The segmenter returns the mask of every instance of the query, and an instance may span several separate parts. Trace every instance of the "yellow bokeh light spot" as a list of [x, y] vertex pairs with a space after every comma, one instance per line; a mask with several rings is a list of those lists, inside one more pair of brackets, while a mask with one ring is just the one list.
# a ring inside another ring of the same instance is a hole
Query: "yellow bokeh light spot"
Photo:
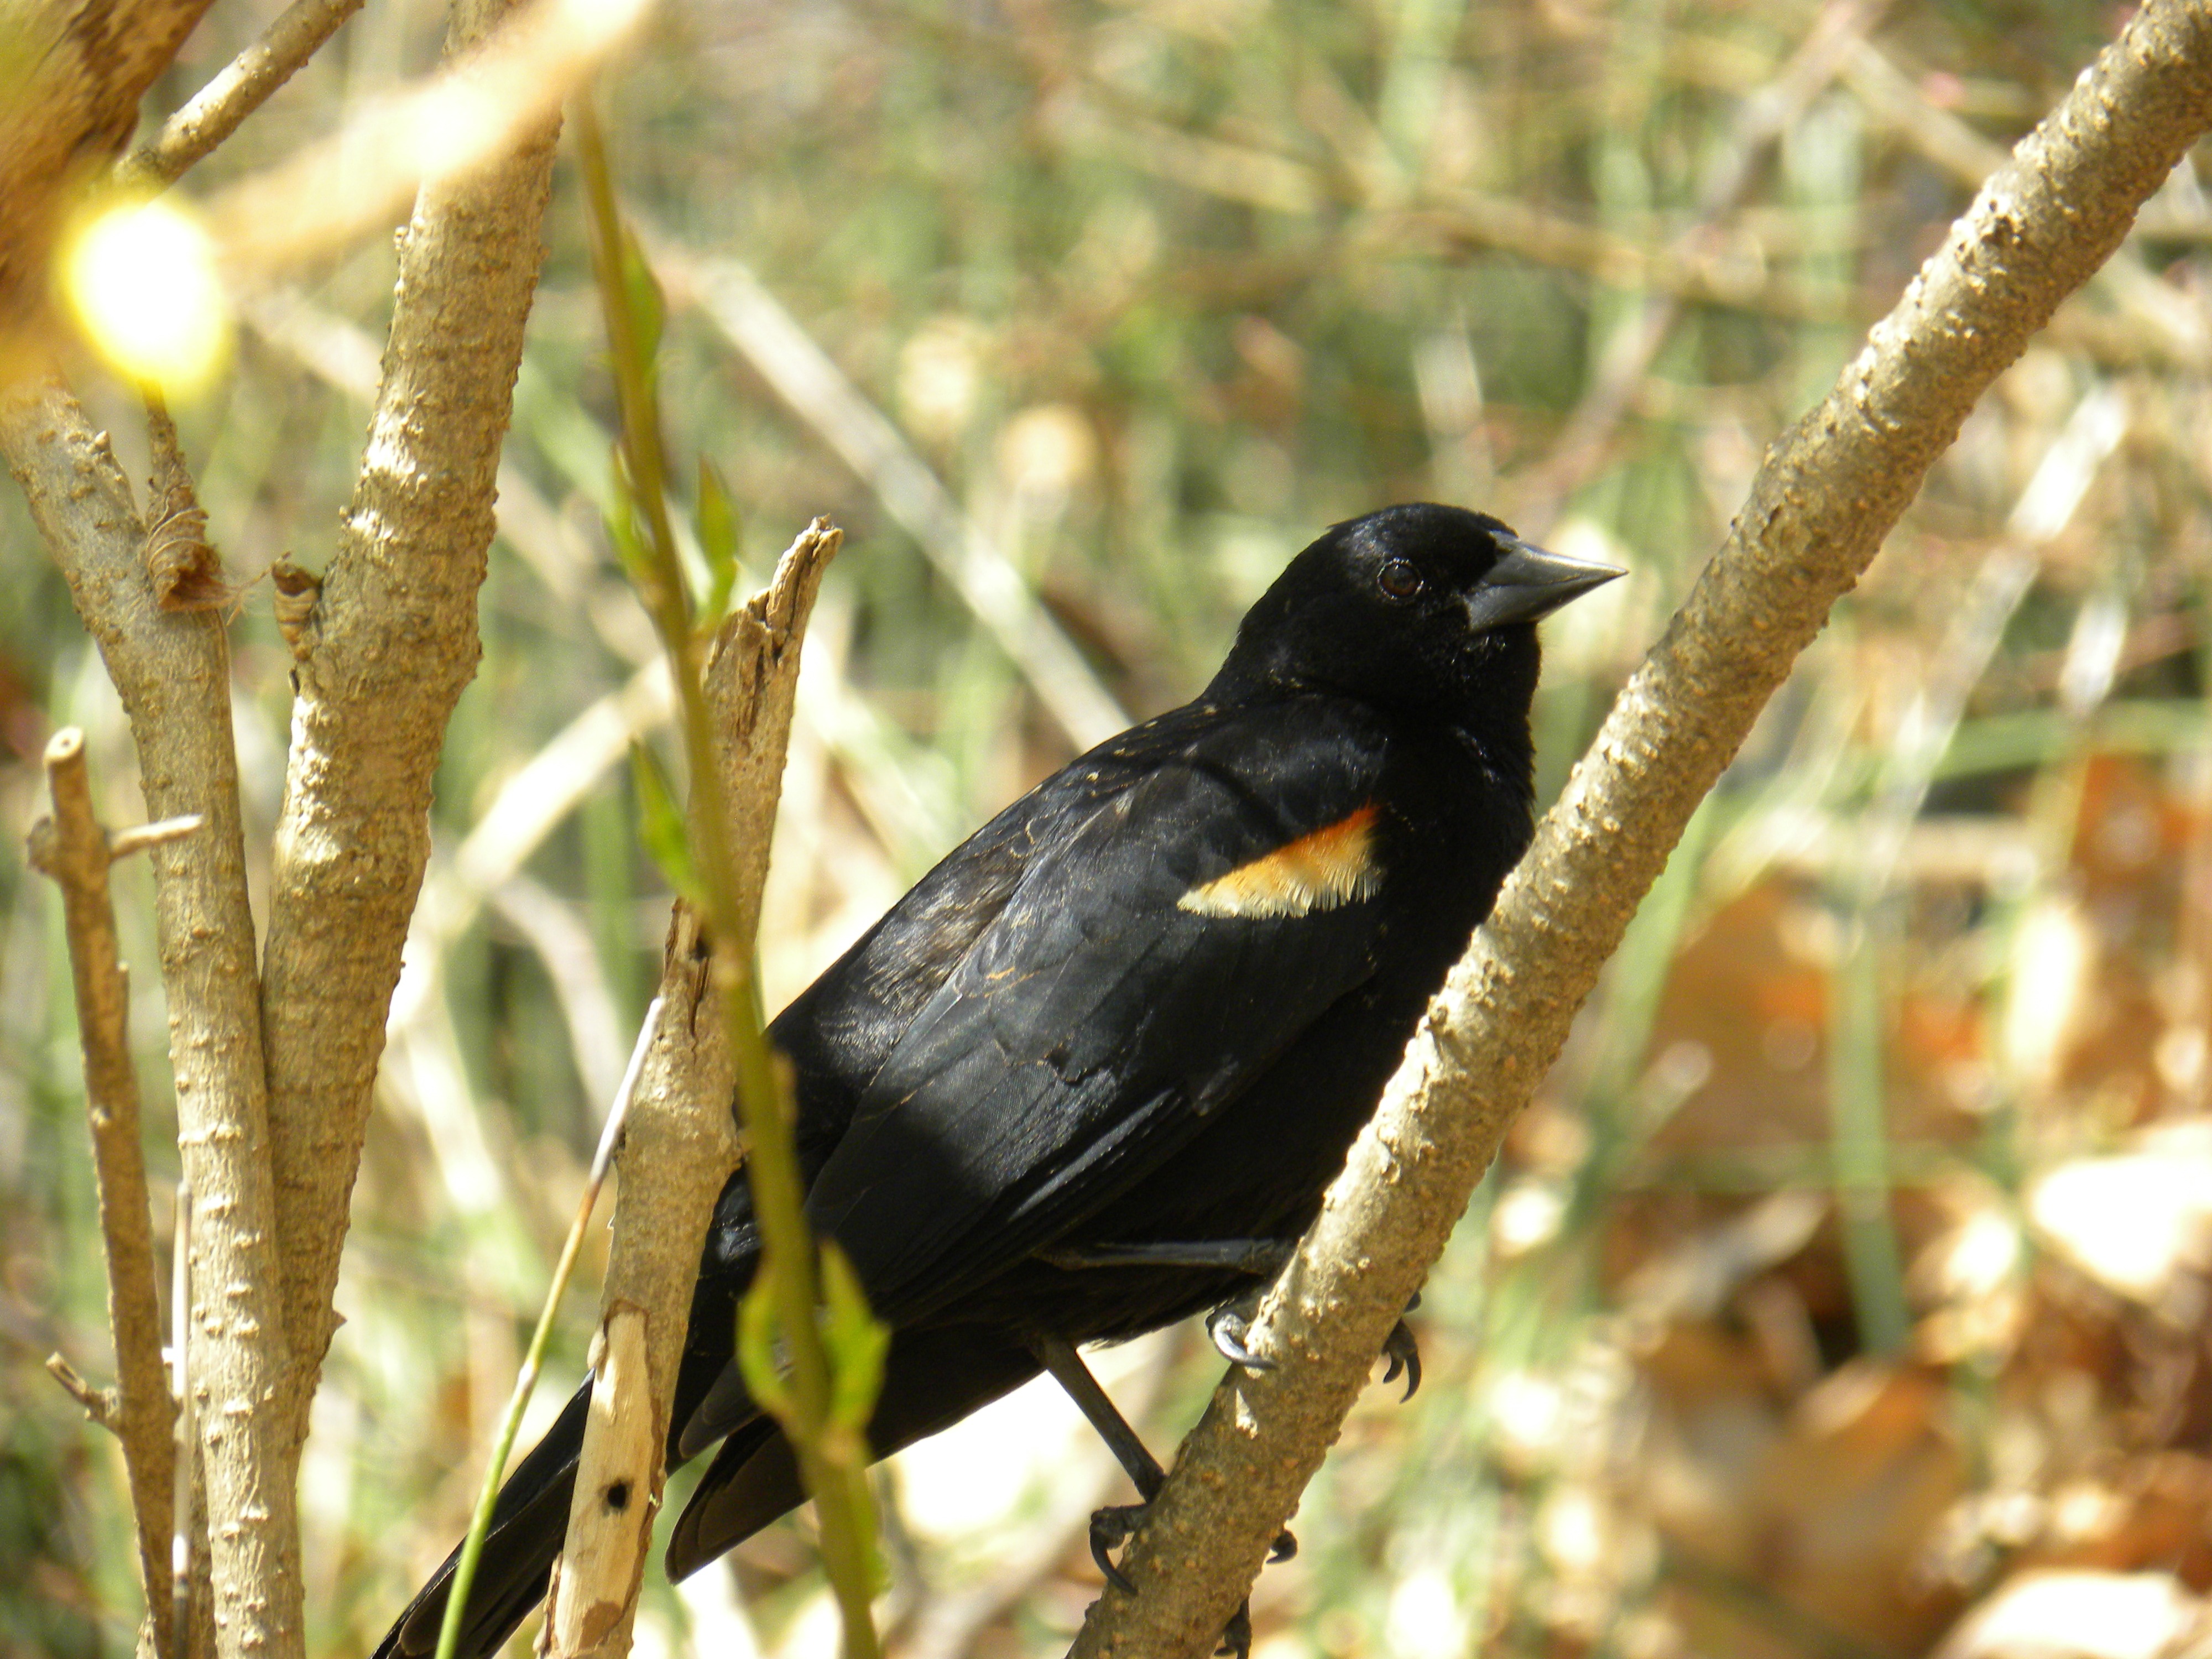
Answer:
[[586, 50], [599, 50], [631, 31], [643, 17], [650, 0], [560, 0], [559, 14]]
[[214, 245], [196, 220], [178, 206], [159, 201], [118, 207], [93, 218], [70, 240], [62, 265], [64, 293], [90, 343], [119, 372], [179, 394], [204, 386], [221, 366], [228, 346], [228, 310], [216, 267]]
[[500, 105], [487, 89], [465, 81], [453, 81], [423, 99], [414, 112], [411, 140], [417, 173], [426, 179], [447, 178], [470, 169], [489, 159], [507, 137], [509, 125]]

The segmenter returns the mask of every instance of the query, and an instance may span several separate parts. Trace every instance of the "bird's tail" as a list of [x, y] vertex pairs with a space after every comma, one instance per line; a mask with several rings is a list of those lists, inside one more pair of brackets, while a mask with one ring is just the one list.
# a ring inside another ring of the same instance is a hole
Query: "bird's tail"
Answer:
[[[966, 1326], [896, 1333], [886, 1360], [884, 1383], [866, 1436], [874, 1455], [880, 1459], [948, 1426], [1041, 1373], [1041, 1364], [1026, 1345], [1002, 1329]], [[726, 1438], [672, 1531], [665, 1559], [671, 1578], [684, 1578], [802, 1502], [805, 1495], [792, 1447], [765, 1419], [756, 1419]]]
[[[474, 1580], [457, 1653], [460, 1659], [490, 1659], [544, 1594], [550, 1568], [564, 1536], [591, 1390], [587, 1378], [537, 1446], [515, 1466], [499, 1494]], [[398, 1618], [375, 1652], [374, 1659], [415, 1659], [434, 1653], [459, 1550], [458, 1545]]]
[[[517, 1464], [501, 1492], [472, 1585], [458, 1659], [491, 1659], [544, 1595], [552, 1563], [563, 1542], [589, 1397], [587, 1380], [536, 1447]], [[869, 1426], [868, 1443], [878, 1458], [943, 1429], [1038, 1374], [1042, 1366], [1025, 1345], [1001, 1330], [962, 1327], [896, 1334], [886, 1363], [883, 1391]], [[684, 1577], [798, 1505], [805, 1497], [792, 1449], [770, 1419], [739, 1408], [735, 1423], [671, 1533], [666, 1562], [671, 1577]], [[376, 1650], [374, 1659], [425, 1659], [434, 1652], [458, 1547], [409, 1604]]]

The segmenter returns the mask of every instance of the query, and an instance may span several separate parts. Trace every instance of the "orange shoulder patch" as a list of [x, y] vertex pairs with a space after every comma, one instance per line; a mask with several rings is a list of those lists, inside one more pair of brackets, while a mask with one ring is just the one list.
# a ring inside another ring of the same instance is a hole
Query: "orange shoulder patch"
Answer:
[[1297, 916], [1328, 909], [1374, 895], [1381, 884], [1382, 872], [1374, 855], [1373, 834], [1380, 809], [1371, 801], [1334, 823], [1325, 826], [1185, 892], [1177, 902], [1180, 908], [1203, 915], [1246, 917]]

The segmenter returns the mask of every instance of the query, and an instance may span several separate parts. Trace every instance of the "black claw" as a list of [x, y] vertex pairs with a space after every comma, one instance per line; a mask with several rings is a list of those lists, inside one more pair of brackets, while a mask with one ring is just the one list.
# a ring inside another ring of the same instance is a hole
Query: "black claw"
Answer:
[[1135, 1584], [1111, 1559], [1103, 1540], [1094, 1534], [1091, 1540], [1091, 1552], [1094, 1561], [1109, 1583], [1126, 1593], [1133, 1595], [1136, 1592]]
[[1225, 1308], [1218, 1310], [1208, 1319], [1208, 1334], [1218, 1351], [1230, 1362], [1250, 1370], [1265, 1371], [1275, 1369], [1276, 1362], [1246, 1347], [1243, 1339], [1249, 1328], [1246, 1317]]
[[1133, 1535], [1149, 1505], [1144, 1504], [1105, 1507], [1093, 1512], [1091, 1520], [1089, 1539], [1091, 1557], [1108, 1582], [1126, 1593], [1135, 1595], [1137, 1587], [1113, 1560], [1109, 1553]]
[[1239, 1607], [1224, 1628], [1221, 1644], [1216, 1650], [1217, 1654], [1235, 1655], [1237, 1659], [1249, 1659], [1253, 1641], [1249, 1599]]
[[1401, 1401], [1409, 1401], [1419, 1389], [1422, 1377], [1422, 1366], [1417, 1340], [1402, 1318], [1394, 1327], [1385, 1341], [1383, 1352], [1389, 1362], [1383, 1381], [1387, 1384], [1395, 1380], [1402, 1370], [1408, 1379]]
[[1294, 1559], [1298, 1551], [1297, 1540], [1292, 1534], [1286, 1529], [1280, 1532], [1272, 1546], [1267, 1559], [1269, 1565], [1279, 1564]]

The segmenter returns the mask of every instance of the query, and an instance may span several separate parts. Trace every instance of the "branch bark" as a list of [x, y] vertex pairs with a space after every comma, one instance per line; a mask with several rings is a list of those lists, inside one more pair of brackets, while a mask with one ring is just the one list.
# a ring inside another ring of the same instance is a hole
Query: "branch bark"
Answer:
[[[285, 1322], [296, 1338], [289, 1404], [295, 1441], [303, 1435], [315, 1380], [337, 1320], [331, 1303], [392, 990], [428, 852], [430, 788], [448, 718], [477, 662], [477, 599], [493, 529], [494, 482], [538, 270], [557, 119], [532, 128], [514, 153], [479, 173], [424, 190], [402, 240], [398, 298], [360, 477], [313, 614], [300, 625], [292, 743], [273, 869], [263, 992]], [[449, 57], [483, 40], [512, 9], [501, 0], [459, 0], [448, 37]]]
[[210, 1512], [224, 1518], [208, 1542], [220, 1649], [264, 1659], [296, 1650], [301, 1628], [295, 1482], [281, 1409], [289, 1355], [281, 1308], [253, 925], [247, 896], [225, 636], [219, 611], [162, 609], [144, 561], [146, 531], [104, 434], [93, 432], [80, 406], [58, 385], [24, 385], [0, 398], [0, 442], [118, 691], [133, 730], [146, 805], [156, 817], [203, 817], [202, 833], [154, 848], [156, 929], [167, 995], [183, 1173], [200, 1206], [190, 1271], [196, 1339], [192, 1374]]
[[[44, 758], [54, 811], [30, 833], [30, 861], [55, 881], [62, 892], [83, 1055], [100, 1216], [108, 1281], [108, 1318], [116, 1348], [118, 1381], [112, 1408], [103, 1419], [121, 1440], [135, 1516], [143, 1585], [150, 1608], [167, 1575], [160, 1543], [171, 1524], [173, 1480], [171, 1419], [174, 1407], [162, 1369], [162, 1338], [140, 1121], [140, 1092], [129, 1040], [127, 974], [119, 959], [107, 877], [115, 846], [94, 817], [82, 731], [67, 727], [50, 739]], [[169, 1621], [155, 1620], [151, 1626], [165, 1658], [170, 1653]]]
[[362, 0], [295, 0], [252, 43], [168, 118], [159, 134], [117, 165], [115, 179], [126, 189], [166, 187], [217, 147], [298, 70], [362, 3]]
[[2212, 122], [2212, 3], [2151, 0], [1983, 191], [1824, 401], [1771, 447], [1723, 548], [1634, 678], [1422, 1025], [1297, 1255], [1269, 1292], [1248, 1340], [1277, 1370], [1228, 1373], [1122, 1565], [1138, 1593], [1107, 1592], [1091, 1608], [1073, 1655], [1198, 1656], [1209, 1651], [1362, 1388], [1387, 1331], [1437, 1256], [1507, 1127], [1559, 1051], [1571, 1020], [1687, 821], [1836, 599], [1853, 586], [1983, 390], [2119, 244], [2141, 205]]
[[[659, 1502], [674, 1386], [705, 1232], [716, 1195], [741, 1156], [731, 1109], [734, 1081], [700, 919], [688, 903], [678, 902], [672, 923], [660, 994], [666, 1006], [630, 1111], [623, 1147], [611, 1255], [603, 1298], [603, 1323], [618, 1312], [642, 1316], [652, 1403], [653, 1474], [650, 1502], [627, 1506], [641, 1540]], [[805, 629], [827, 565], [842, 542], [842, 532], [818, 518], [781, 557], [771, 584], [724, 623], [705, 665], [705, 689], [715, 726], [743, 937], [733, 943], [740, 961], [751, 957], [790, 730]], [[589, 1579], [558, 1577], [549, 1628], [589, 1634], [595, 1652], [627, 1652], [639, 1584], [634, 1577], [618, 1613], [587, 1615], [561, 1605], [562, 1594], [592, 1588]], [[606, 1518], [597, 1496], [607, 1486], [599, 1449], [587, 1437], [575, 1486], [568, 1547]]]

